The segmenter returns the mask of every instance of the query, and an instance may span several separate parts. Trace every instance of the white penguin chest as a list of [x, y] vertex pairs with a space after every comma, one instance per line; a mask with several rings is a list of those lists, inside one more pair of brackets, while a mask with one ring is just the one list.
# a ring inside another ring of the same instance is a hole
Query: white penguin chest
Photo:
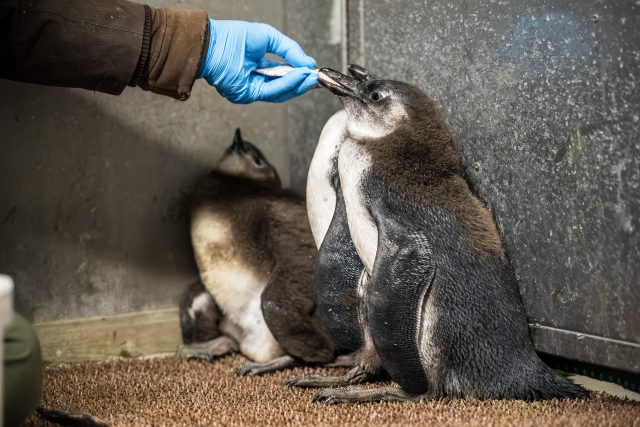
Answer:
[[191, 233], [193, 247], [201, 279], [206, 288], [213, 296], [223, 313], [226, 324], [234, 325], [232, 329], [237, 332], [231, 335], [240, 345], [241, 351], [250, 358], [256, 361], [268, 361], [282, 354], [282, 350], [268, 328], [261, 309], [261, 295], [269, 278], [258, 275], [234, 245], [234, 230], [230, 221], [210, 207], [203, 207], [195, 212], [192, 218]]
[[191, 233], [192, 244], [201, 276], [206, 287], [226, 314], [242, 314], [248, 301], [260, 297], [262, 291], [266, 285], [266, 279], [257, 275], [252, 267], [245, 260], [241, 251], [239, 251], [234, 243], [234, 230], [231, 221], [223, 215], [218, 214], [213, 207], [204, 207], [197, 210], [192, 216]]
[[352, 140], [347, 138], [343, 143], [339, 155], [338, 166], [342, 190], [345, 201], [349, 230], [357, 252], [369, 274], [372, 273], [378, 242], [378, 233], [376, 225], [367, 208], [363, 191], [362, 180], [367, 171], [371, 166], [371, 158], [364, 148]]
[[342, 110], [334, 114], [327, 122], [323, 128], [308, 172], [306, 192], [306, 202], [309, 220], [316, 247], [320, 247], [332, 220], [336, 205], [336, 195], [331, 183], [332, 171], [346, 131], [346, 112]]

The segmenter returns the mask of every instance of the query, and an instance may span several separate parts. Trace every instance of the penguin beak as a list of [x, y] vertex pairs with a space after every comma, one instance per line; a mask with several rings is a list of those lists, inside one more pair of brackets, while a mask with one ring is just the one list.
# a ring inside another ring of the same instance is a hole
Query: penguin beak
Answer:
[[343, 74], [335, 70], [328, 68], [321, 68], [319, 71], [319, 81], [320, 85], [328, 89], [337, 96], [346, 96], [359, 98], [357, 87], [359, 80]]
[[233, 142], [232, 147], [234, 151], [242, 153], [246, 151], [243, 138], [242, 137], [241, 133], [240, 128], [236, 128]]

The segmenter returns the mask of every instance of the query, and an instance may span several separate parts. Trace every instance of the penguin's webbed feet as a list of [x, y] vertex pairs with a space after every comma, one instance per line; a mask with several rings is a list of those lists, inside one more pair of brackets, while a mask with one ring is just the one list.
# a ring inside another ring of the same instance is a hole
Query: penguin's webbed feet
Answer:
[[227, 336], [220, 336], [210, 341], [188, 344], [184, 344], [179, 346], [176, 352], [176, 357], [183, 359], [200, 359], [210, 361], [230, 353], [238, 351], [238, 344], [231, 338]]
[[423, 397], [410, 395], [398, 387], [388, 386], [373, 389], [364, 387], [330, 388], [326, 388], [317, 393], [313, 399], [313, 402], [319, 402], [327, 404], [364, 403], [385, 401], [387, 402], [410, 401], [418, 401]]
[[235, 369], [236, 376], [256, 376], [289, 368], [299, 365], [299, 361], [293, 357], [288, 355], [286, 355], [265, 363], [248, 362]]
[[352, 369], [342, 376], [331, 376], [309, 375], [291, 378], [285, 382], [285, 385], [298, 387], [309, 388], [341, 387], [359, 384], [366, 382], [374, 376], [362, 367], [361, 366], [357, 366]]
[[110, 427], [107, 423], [100, 419], [90, 414], [76, 414], [59, 410], [48, 409], [41, 406], [35, 409], [36, 414], [41, 418], [52, 423], [67, 426], [101, 427]]

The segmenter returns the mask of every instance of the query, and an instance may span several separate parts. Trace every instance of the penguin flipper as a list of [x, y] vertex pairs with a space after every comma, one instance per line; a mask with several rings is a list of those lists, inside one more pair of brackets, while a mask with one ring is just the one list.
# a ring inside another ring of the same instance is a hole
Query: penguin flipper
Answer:
[[[272, 273], [269, 281], [261, 296], [261, 306], [264, 318], [270, 331], [282, 347], [288, 354], [309, 363], [327, 363], [334, 359], [336, 347], [334, 343], [317, 313], [310, 275], [306, 277], [297, 277], [294, 270], [284, 262], [277, 264]], [[282, 260], [286, 257], [278, 257]]]
[[200, 279], [190, 284], [183, 294], [180, 304], [180, 322], [182, 341], [185, 345], [210, 341], [220, 336], [219, 323], [222, 318], [222, 313], [215, 300], [205, 287], [201, 280]]
[[374, 346], [386, 371], [404, 390], [413, 395], [426, 393], [429, 388], [428, 379], [421, 360], [421, 337], [423, 309], [435, 276], [436, 269], [430, 245], [424, 233], [411, 231], [384, 213], [380, 212], [373, 212], [378, 227], [378, 247], [367, 294], [368, 320]]
[[358, 314], [359, 302], [357, 295], [358, 283], [364, 267], [359, 257], [349, 232], [345, 202], [338, 181], [333, 185], [336, 192], [336, 205], [333, 217], [320, 247], [314, 270], [314, 285], [319, 315], [339, 347], [344, 350], [351, 351], [359, 349], [363, 343], [362, 336], [362, 330]]

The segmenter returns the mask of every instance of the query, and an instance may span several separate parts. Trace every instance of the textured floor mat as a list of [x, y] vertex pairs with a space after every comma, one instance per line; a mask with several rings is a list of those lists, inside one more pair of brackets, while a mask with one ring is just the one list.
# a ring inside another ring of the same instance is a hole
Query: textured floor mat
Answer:
[[[301, 368], [262, 377], [237, 378], [232, 370], [245, 360], [237, 355], [209, 363], [196, 361], [188, 362], [171, 358], [104, 362], [91, 362], [46, 367], [43, 406], [72, 412], [93, 414], [113, 426], [169, 425], [368, 425], [507, 426], [640, 426], [640, 403], [621, 399], [598, 393], [586, 400], [548, 401], [543, 402], [438, 400], [419, 403], [390, 403], [330, 406], [310, 402], [316, 391], [288, 388], [281, 384], [286, 378], [319, 369]], [[34, 415], [25, 425], [47, 425]], [[324, 369], [326, 373], [343, 371]]]

